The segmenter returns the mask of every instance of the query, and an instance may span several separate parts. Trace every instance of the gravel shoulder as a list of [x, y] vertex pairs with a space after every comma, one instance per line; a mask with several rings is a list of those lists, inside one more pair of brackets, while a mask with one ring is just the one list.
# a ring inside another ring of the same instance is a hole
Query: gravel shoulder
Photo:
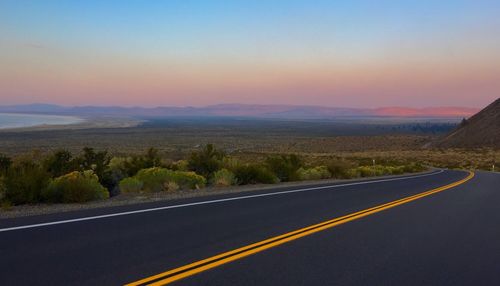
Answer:
[[4, 219], [65, 212], [72, 211], [120, 206], [138, 204], [152, 202], [167, 201], [179, 199], [202, 197], [217, 195], [250, 193], [254, 191], [270, 190], [279, 188], [294, 187], [340, 183], [346, 183], [354, 181], [365, 181], [369, 180], [402, 177], [410, 175], [419, 175], [429, 173], [437, 169], [431, 169], [424, 172], [408, 174], [387, 176], [371, 177], [341, 180], [337, 179], [330, 179], [307, 181], [279, 183], [277, 184], [261, 184], [240, 186], [222, 187], [210, 187], [197, 190], [184, 190], [173, 192], [147, 193], [131, 194], [121, 194], [107, 200], [90, 202], [81, 204], [43, 204], [14, 206], [7, 208], [0, 208], [0, 219]]

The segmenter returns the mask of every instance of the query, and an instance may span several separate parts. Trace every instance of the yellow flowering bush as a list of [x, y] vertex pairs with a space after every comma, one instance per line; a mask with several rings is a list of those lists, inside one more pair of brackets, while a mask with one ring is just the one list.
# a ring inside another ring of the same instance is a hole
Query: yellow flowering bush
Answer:
[[105, 199], [109, 197], [109, 193], [99, 182], [98, 176], [93, 171], [89, 170], [81, 172], [75, 171], [51, 180], [47, 188], [41, 193], [44, 201], [55, 203], [80, 203], [94, 200]]

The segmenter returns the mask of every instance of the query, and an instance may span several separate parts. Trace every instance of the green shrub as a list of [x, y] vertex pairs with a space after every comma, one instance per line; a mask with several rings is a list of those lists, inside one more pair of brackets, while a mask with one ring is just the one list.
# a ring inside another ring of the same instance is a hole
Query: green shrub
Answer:
[[0, 153], [0, 176], [8, 174], [7, 173], [7, 172], [12, 164], [12, 160], [8, 157], [5, 155]]
[[121, 162], [116, 160], [116, 163], [119, 163], [119, 168], [124, 172], [125, 176], [131, 177], [135, 175], [139, 170], [146, 169], [154, 167], [163, 167], [162, 160], [157, 149], [153, 148], [150, 148], [146, 150], [145, 154], [141, 155], [137, 155], [121, 159]]
[[134, 176], [139, 170], [152, 167], [153, 166], [146, 166], [145, 162], [143, 158], [139, 156], [131, 156], [133, 157], [128, 157], [124, 160], [123, 161], [123, 170], [126, 174], [128, 176]]
[[298, 156], [294, 154], [288, 155], [271, 156], [266, 159], [266, 164], [271, 171], [278, 177], [280, 181], [284, 182], [298, 180], [299, 178], [297, 172], [302, 166], [303, 168], [303, 163], [302, 159]]
[[202, 176], [190, 171], [187, 172], [183, 171], [169, 171], [171, 172], [170, 176], [169, 181], [176, 183], [179, 187], [181, 189], [196, 189], [203, 188], [206, 184], [206, 179]]
[[157, 167], [162, 165], [161, 162], [162, 161], [158, 150], [152, 147], [151, 147], [147, 149], [145, 154], [143, 157], [145, 166], [148, 167]]
[[297, 171], [299, 179], [302, 180], [316, 180], [329, 178], [332, 176], [331, 175], [326, 166], [319, 166], [315, 167], [306, 169], [305, 168], [301, 168]]
[[383, 166], [379, 165], [371, 166], [362, 166], [355, 169], [358, 175], [362, 177], [378, 176], [389, 175], [396, 175], [405, 173], [409, 173], [423, 171], [425, 168], [418, 164], [408, 164], [410, 165], [398, 166]]
[[383, 167], [385, 166], [375, 165], [377, 166], [361, 166], [357, 168], [357, 172], [359, 173], [359, 176], [364, 177], [379, 176], [386, 175], [390, 174], [387, 168]]
[[11, 210], [12, 206], [12, 204], [8, 201], [4, 201], [0, 202], [0, 209], [5, 210], [3, 211], [7, 211]]
[[77, 162], [72, 159], [72, 155], [69, 151], [65, 150], [59, 150], [46, 157], [43, 163], [45, 169], [50, 173], [52, 177], [58, 177], [73, 171], [76, 171], [79, 167]]
[[89, 170], [81, 172], [75, 171], [52, 180], [42, 194], [44, 200], [48, 202], [57, 203], [80, 203], [95, 200], [104, 199], [109, 197], [109, 193], [99, 182], [98, 176], [93, 171]]
[[235, 175], [230, 171], [226, 169], [223, 169], [216, 171], [213, 176], [212, 183], [213, 185], [218, 186], [226, 186], [235, 185], [237, 181]]
[[108, 165], [103, 174], [103, 178], [100, 178], [101, 184], [109, 190], [111, 196], [117, 195], [121, 192], [120, 184], [121, 180], [128, 177], [127, 162], [131, 162], [131, 157], [112, 157], [109, 162]]
[[347, 179], [351, 178], [356, 177], [355, 172], [353, 173], [352, 168], [353, 170], [354, 166], [351, 162], [343, 160], [334, 160], [329, 162], [327, 166], [328, 170], [333, 178], [342, 179]]
[[349, 169], [346, 173], [346, 177], [343, 178], [346, 179], [358, 178], [360, 175], [354, 167], [353, 169]]
[[5, 199], [15, 205], [30, 203], [38, 203], [41, 199], [41, 193], [43, 189], [45, 189], [49, 182], [50, 178], [50, 174], [44, 170], [37, 161], [30, 158], [24, 158], [14, 163], [9, 169], [4, 179], [5, 191]]
[[254, 165], [242, 165], [237, 167], [234, 171], [235, 176], [237, 181], [237, 184], [241, 185], [261, 183], [268, 184], [273, 184], [279, 182], [279, 180], [274, 173], [267, 169], [266, 167], [253, 164]]
[[188, 159], [188, 165], [189, 169], [197, 173], [202, 175], [207, 178], [211, 177], [213, 173], [220, 169], [222, 165], [222, 161], [225, 156], [223, 152], [218, 150], [212, 144], [208, 144], [202, 149], [204, 150], [193, 152]]
[[147, 192], [159, 192], [164, 190], [164, 184], [169, 181], [170, 175], [170, 171], [164, 168], [154, 167], [141, 170], [133, 177], [143, 183], [143, 190]]
[[121, 192], [123, 193], [138, 192], [142, 190], [144, 185], [143, 182], [135, 178], [131, 177], [127, 178], [126, 178], [120, 181], [119, 186]]
[[159, 192], [167, 189], [165, 186], [170, 182], [174, 182], [182, 189], [195, 189], [200, 188], [205, 186], [206, 182], [205, 178], [193, 172], [175, 171], [169, 170], [164, 168], [154, 167], [151, 168], [140, 170], [134, 178], [143, 183], [143, 190], [149, 192]]
[[114, 178], [113, 173], [109, 170], [109, 165], [111, 158], [107, 151], [95, 151], [94, 148], [84, 147], [81, 154], [72, 160], [72, 164], [76, 164], [77, 168], [73, 170], [82, 172], [88, 170], [92, 170], [97, 176], [99, 180], [99, 183], [106, 187], [112, 194], [116, 194], [115, 190], [117, 185], [119, 181], [119, 178]]
[[126, 164], [133, 159], [130, 157], [114, 157], [112, 158], [111, 158], [108, 164], [108, 168], [114, 172], [120, 173], [124, 175], [126, 175], [127, 171]]
[[75, 163], [80, 167], [80, 171], [91, 170], [98, 176], [101, 181], [104, 177], [104, 173], [108, 166], [111, 159], [107, 151], [100, 151], [96, 152], [93, 148], [85, 147], [82, 154], [78, 157], [74, 159]]
[[227, 156], [223, 158], [222, 163], [222, 167], [229, 170], [234, 170], [241, 165], [241, 162], [237, 159], [233, 157]]
[[179, 160], [175, 162], [171, 166], [173, 170], [180, 171], [189, 171], [189, 164], [187, 160]]
[[4, 180], [5, 180], [4, 178], [0, 176], [0, 202], [1, 202], [5, 199], [6, 193], [6, 188]]
[[425, 170], [426, 168], [420, 164], [418, 163], [412, 163], [403, 166], [403, 172], [405, 173], [420, 172]]
[[180, 189], [180, 186], [176, 183], [172, 181], [165, 183], [165, 190], [169, 191], [170, 192], [174, 192]]
[[402, 166], [388, 166], [387, 169], [388, 169], [390, 174], [397, 175], [403, 174], [404, 172], [404, 167]]

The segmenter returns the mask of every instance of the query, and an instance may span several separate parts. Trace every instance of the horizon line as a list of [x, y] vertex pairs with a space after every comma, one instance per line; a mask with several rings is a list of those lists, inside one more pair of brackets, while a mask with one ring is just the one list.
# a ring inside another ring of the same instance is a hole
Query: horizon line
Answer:
[[307, 107], [326, 108], [345, 109], [368, 110], [372, 110], [394, 108], [401, 108], [419, 110], [443, 108], [455, 108], [475, 110], [480, 110], [482, 107], [472, 107], [456, 105], [441, 105], [418, 107], [407, 105], [392, 105], [372, 107], [337, 106], [329, 105], [318, 105], [296, 104], [276, 104], [254, 103], [217, 103], [206, 105], [127, 105], [105, 104], [88, 104], [78, 105], [80, 104], [73, 105], [45, 102], [32, 102], [34, 103], [2, 104], [0, 107], [11, 107], [34, 106], [54, 106], [66, 108], [92, 107], [101, 108], [140, 108], [144, 109], [165, 108], [197, 108], [195, 109], [222, 106], [250, 106], [273, 107]]

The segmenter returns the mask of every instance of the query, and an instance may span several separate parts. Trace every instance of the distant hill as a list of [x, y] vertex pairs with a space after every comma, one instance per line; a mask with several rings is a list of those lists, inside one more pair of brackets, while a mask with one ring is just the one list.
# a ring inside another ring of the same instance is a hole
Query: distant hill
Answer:
[[500, 148], [500, 98], [473, 116], [461, 123], [458, 128], [453, 131], [435, 144], [434, 146], [450, 148], [448, 147], [457, 148], [468, 148], [487, 147]]
[[468, 117], [477, 112], [479, 110], [475, 108], [455, 107], [441, 107], [419, 108], [391, 107], [385, 107], [383, 108], [379, 108], [374, 110], [374, 115], [381, 116], [390, 116], [413, 117]]
[[31, 113], [86, 116], [122, 116], [145, 117], [242, 117], [265, 118], [296, 119], [326, 119], [342, 117], [428, 117], [457, 118], [468, 117], [479, 110], [473, 108], [453, 107], [422, 108], [388, 107], [372, 109], [327, 107], [317, 106], [271, 105], [222, 104], [203, 107], [155, 107], [151, 108], [139, 107], [97, 106], [82, 106], [70, 107], [46, 104], [32, 104], [26, 105], [0, 106], [0, 112], [23, 113]]

